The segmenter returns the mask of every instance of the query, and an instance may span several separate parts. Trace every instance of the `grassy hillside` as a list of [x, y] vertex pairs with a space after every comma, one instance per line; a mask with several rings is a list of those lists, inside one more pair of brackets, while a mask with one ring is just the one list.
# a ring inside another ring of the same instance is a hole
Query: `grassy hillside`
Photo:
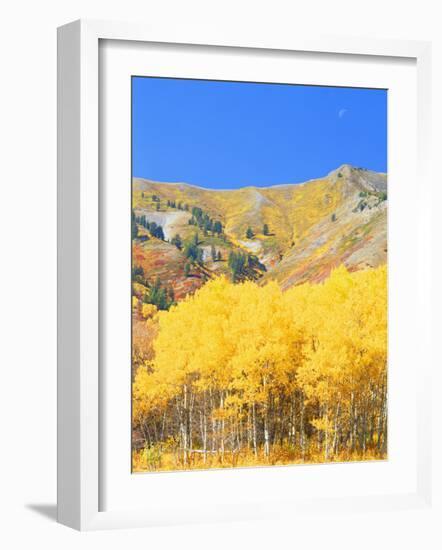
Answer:
[[[351, 271], [382, 265], [386, 262], [387, 248], [387, 175], [343, 165], [323, 178], [300, 184], [289, 184], [265, 188], [247, 187], [236, 190], [210, 190], [182, 183], [161, 183], [137, 178], [133, 179], [133, 209], [138, 230], [133, 242], [133, 265], [142, 268], [145, 281], [145, 292], [149, 294], [149, 287], [157, 277], [164, 287], [171, 286], [177, 301], [200, 286], [217, 273], [232, 274], [231, 253], [244, 257], [236, 277], [254, 279], [264, 282], [275, 278], [284, 289], [308, 280], [320, 281], [326, 278], [333, 267], [343, 264]], [[161, 226], [163, 233], [159, 239], [138, 222], [144, 217], [144, 222]], [[189, 259], [189, 248], [196, 239], [200, 256], [198, 260]], [[172, 242], [178, 234], [180, 247]], [[215, 223], [221, 224], [222, 230], [217, 232]]]

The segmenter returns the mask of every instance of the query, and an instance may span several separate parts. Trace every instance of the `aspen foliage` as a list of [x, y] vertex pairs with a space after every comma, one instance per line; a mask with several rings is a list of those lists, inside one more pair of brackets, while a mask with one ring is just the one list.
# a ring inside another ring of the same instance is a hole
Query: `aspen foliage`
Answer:
[[250, 281], [235, 284], [222, 277], [211, 280], [194, 294], [166, 311], [142, 313], [148, 323], [156, 323], [151, 355], [137, 362], [133, 385], [133, 416], [134, 438], [133, 467], [135, 471], [219, 467], [261, 464], [278, 464], [385, 458], [387, 450], [387, 280], [386, 266], [350, 274], [343, 266], [334, 270], [324, 283], [300, 285], [283, 292], [275, 281], [262, 286]]
[[152, 304], [147, 303], [143, 303], [142, 306], [141, 311], [143, 318], [147, 319], [152, 317], [156, 314], [158, 310], [156, 306]]

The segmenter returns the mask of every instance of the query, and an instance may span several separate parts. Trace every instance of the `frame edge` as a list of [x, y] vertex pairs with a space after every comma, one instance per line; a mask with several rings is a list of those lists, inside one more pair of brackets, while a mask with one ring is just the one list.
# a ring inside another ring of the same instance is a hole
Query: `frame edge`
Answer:
[[[100, 39], [134, 40], [213, 45], [242, 48], [277, 49], [302, 49], [306, 51], [328, 51], [334, 53], [358, 53], [415, 58], [418, 62], [420, 83], [418, 101], [422, 109], [422, 94], [431, 76], [431, 42], [325, 37], [321, 40], [298, 40], [298, 48], [284, 40], [270, 46], [260, 39], [251, 43], [234, 37], [205, 39], [204, 33], [194, 43], [181, 33], [172, 41], [145, 25], [93, 20], [79, 20], [58, 28], [57, 131], [58, 232], [57, 251], [57, 325], [58, 329], [57, 344], [57, 409], [58, 461], [57, 484], [58, 522], [79, 530], [87, 530], [156, 525], [140, 512], [130, 515], [126, 512], [101, 512], [99, 508], [98, 423], [98, 254], [98, 161], [95, 157], [98, 153], [98, 43]], [[417, 493], [409, 500], [412, 507], [428, 506], [431, 501], [431, 441], [428, 435], [419, 438], [419, 476]], [[431, 417], [430, 405], [422, 399], [422, 386], [429, 387], [429, 368], [419, 391], [420, 429], [423, 419]], [[429, 146], [429, 128], [426, 120], [420, 128], [419, 140]], [[418, 162], [420, 168], [427, 164], [428, 156], [421, 149]], [[432, 110], [428, 103], [423, 111], [427, 117]], [[408, 507], [403, 500], [399, 506], [393, 495], [395, 507]], [[428, 170], [424, 180], [430, 185]], [[422, 297], [429, 308], [428, 295]], [[329, 47], [318, 47], [325, 41]], [[430, 259], [425, 253], [425, 263]]]
[[80, 421], [81, 402], [80, 379], [80, 207], [80, 52], [81, 26], [79, 20], [61, 27], [57, 31], [57, 101], [57, 275], [57, 521], [75, 529], [80, 529], [81, 497], [80, 447], [81, 426]]

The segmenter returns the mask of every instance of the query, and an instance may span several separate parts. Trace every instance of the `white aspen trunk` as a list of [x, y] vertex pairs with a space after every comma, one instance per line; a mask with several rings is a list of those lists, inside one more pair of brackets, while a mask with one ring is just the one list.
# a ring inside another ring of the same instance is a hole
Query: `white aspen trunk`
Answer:
[[252, 426], [253, 436], [253, 446], [255, 457], [257, 456], [257, 441], [256, 422], [256, 414], [255, 403], [253, 403], [252, 406], [252, 420], [253, 428]]
[[370, 410], [369, 411], [370, 415], [369, 428], [369, 434], [368, 441], [371, 447], [373, 445], [373, 441], [375, 428], [375, 417], [376, 409], [377, 395], [376, 391], [371, 390]]
[[333, 451], [335, 455], [337, 454], [338, 450], [338, 423], [340, 414], [340, 410], [341, 404], [339, 400], [338, 402], [335, 416], [334, 429], [334, 434]]
[[264, 417], [264, 453], [266, 457], [268, 457], [270, 453], [269, 437], [268, 422], [268, 411], [266, 410]]
[[275, 408], [273, 403], [273, 410], [272, 414], [273, 420], [272, 419], [273, 431], [273, 444], [275, 445], [279, 437], [279, 442], [282, 446], [283, 438], [283, 432], [285, 425], [284, 420], [283, 405], [283, 401], [282, 396], [283, 395], [279, 394], [278, 403], [278, 414], [275, 418]]
[[237, 421], [237, 448], [239, 452], [242, 446], [242, 430], [243, 432], [242, 425], [242, 417], [240, 413], [238, 413], [239, 415], [239, 421]]
[[381, 440], [383, 431], [384, 419], [384, 413], [386, 405], [386, 394], [384, 386], [382, 387], [381, 398], [381, 403], [379, 417], [378, 421], [377, 438], [377, 447], [379, 451], [381, 447]]
[[190, 395], [190, 402], [188, 412], [188, 426], [189, 450], [192, 451], [193, 447], [193, 432], [192, 427], [194, 402], [195, 396], [193, 392], [191, 392]]
[[216, 420], [213, 418], [214, 402], [212, 390], [210, 388], [210, 411], [212, 416], [211, 421], [211, 427], [212, 435], [211, 448], [212, 454], [215, 452], [217, 443], [216, 438], [217, 435], [216, 430]]
[[326, 421], [325, 436], [325, 451], [324, 455], [325, 457], [325, 461], [327, 462], [329, 458], [329, 440], [328, 419], [328, 403], [326, 403], [325, 408], [324, 416]]
[[358, 410], [356, 405], [354, 405], [354, 409], [352, 427], [352, 443], [351, 447], [352, 451], [354, 451], [356, 446], [357, 435], [358, 423]]
[[206, 400], [206, 393], [204, 390], [203, 405], [203, 446], [204, 454], [203, 461], [205, 465], [207, 461], [207, 421]]
[[203, 461], [205, 465], [207, 458], [207, 422], [206, 411], [204, 407], [204, 410], [200, 412], [200, 427], [201, 437], [203, 448]]
[[166, 419], [167, 409], [166, 409], [163, 415], [162, 425], [161, 432], [161, 437], [162, 443], [164, 440], [164, 435], [165, 431]]
[[184, 466], [187, 466], [187, 450], [188, 444], [187, 437], [188, 433], [187, 418], [187, 387], [188, 386], [184, 385], [184, 394], [183, 413], [183, 417], [184, 421], [182, 422], [183, 444], [183, 460]]
[[363, 417], [363, 421], [362, 440], [362, 447], [364, 455], [365, 455], [366, 449], [366, 445], [367, 433], [366, 435], [367, 427], [367, 419], [366, 412], [365, 412]]
[[304, 396], [302, 399], [301, 411], [300, 426], [300, 440], [302, 456], [302, 459], [305, 460], [305, 436], [304, 419], [305, 409]]
[[354, 414], [354, 394], [352, 391], [351, 394], [350, 407], [349, 432], [348, 434], [350, 447], [353, 451], [354, 445], [353, 438], [353, 434]]
[[204, 465], [207, 461], [207, 419], [205, 411], [204, 413], [204, 422], [203, 420], [204, 426], [204, 434], [203, 441], [204, 459], [203, 457]]
[[142, 422], [141, 425], [141, 430], [143, 434], [144, 443], [144, 447], [146, 447], [146, 449], [149, 445], [149, 437], [147, 425], [145, 422]]
[[203, 411], [200, 411], [199, 418], [200, 421], [199, 422], [200, 435], [202, 444], [203, 444], [204, 438], [204, 423], [203, 419], [204, 413]]
[[[321, 450], [321, 442], [322, 444], [321, 437], [321, 430], [317, 429], [317, 449], [319, 453]], [[323, 418], [323, 415], [322, 408], [320, 405], [318, 411], [318, 416], [319, 418]]]
[[293, 392], [292, 396], [291, 405], [291, 425], [290, 429], [289, 440], [295, 448], [296, 444], [296, 392]]
[[251, 447], [252, 437], [252, 426], [251, 413], [251, 409], [252, 408], [248, 407], [247, 414], [247, 447], [248, 451], [249, 451]]
[[[267, 458], [269, 455], [270, 450], [269, 445], [269, 437], [268, 422], [269, 402], [268, 404], [269, 398], [267, 398], [267, 400], [265, 404], [264, 419], [264, 454]], [[265, 395], [266, 387], [266, 378], [264, 375], [263, 380], [264, 393]]]
[[220, 402], [220, 408], [222, 412], [221, 427], [221, 452], [222, 462], [224, 462], [225, 446], [224, 437], [225, 439], [225, 430], [224, 409], [224, 392], [221, 391]]
[[388, 431], [387, 412], [387, 408], [386, 403], [384, 407], [383, 420], [383, 426], [382, 430], [383, 438], [382, 448], [382, 452], [386, 454], [388, 446], [387, 444], [388, 436]]
[[365, 454], [366, 448], [366, 438], [367, 416], [367, 401], [368, 400], [364, 399], [363, 404], [362, 425], [359, 437], [360, 446], [362, 450], [363, 454]]

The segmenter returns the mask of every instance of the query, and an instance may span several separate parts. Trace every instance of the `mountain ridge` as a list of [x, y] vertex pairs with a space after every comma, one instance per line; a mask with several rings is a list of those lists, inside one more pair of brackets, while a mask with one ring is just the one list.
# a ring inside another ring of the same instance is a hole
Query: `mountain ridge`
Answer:
[[[133, 211], [138, 218], [142, 216], [164, 227], [166, 243], [178, 233], [183, 241], [194, 238], [198, 228], [191, 224], [193, 208], [198, 207], [209, 217], [222, 223], [223, 229], [222, 236], [198, 230], [205, 259], [202, 279], [222, 273], [229, 274], [226, 258], [234, 250], [254, 255], [265, 268], [263, 273], [252, 273], [263, 283], [272, 279], [285, 288], [308, 281], [323, 281], [333, 268], [343, 263], [350, 270], [364, 269], [385, 263], [387, 256], [387, 237], [386, 232], [388, 179], [387, 174], [343, 164], [323, 177], [300, 183], [282, 184], [264, 187], [248, 186], [236, 189], [211, 189], [180, 182], [168, 183], [133, 177]], [[176, 286], [179, 299], [205, 282], [198, 281], [198, 268], [193, 275], [191, 285], [184, 271], [185, 261], [180, 261], [180, 269], [170, 265], [173, 275], [167, 283]], [[145, 270], [155, 276], [155, 270], [150, 267], [158, 264], [155, 250], [165, 249], [155, 244], [155, 239], [146, 237], [145, 242], [134, 242], [138, 258], [147, 258], [143, 263]], [[225, 260], [219, 262], [211, 261], [209, 251], [213, 246]], [[167, 264], [160, 275], [167, 280]], [[264, 226], [268, 227], [268, 234], [264, 235]]]
[[179, 186], [192, 187], [201, 190], [219, 192], [227, 192], [236, 191], [242, 189], [263, 189], [263, 190], [289, 186], [302, 186], [318, 180], [331, 177], [336, 174], [344, 172], [347, 170], [353, 171], [362, 171], [370, 174], [374, 174], [385, 177], [387, 176], [387, 172], [380, 172], [369, 169], [357, 167], [347, 163], [344, 163], [337, 168], [332, 170], [325, 175], [298, 182], [291, 182], [265, 185], [261, 186], [251, 184], [242, 186], [238, 188], [213, 188], [183, 181], [162, 181], [144, 177], [142, 176], [133, 176], [133, 181], [146, 182], [152, 184], [165, 184], [173, 186]]

